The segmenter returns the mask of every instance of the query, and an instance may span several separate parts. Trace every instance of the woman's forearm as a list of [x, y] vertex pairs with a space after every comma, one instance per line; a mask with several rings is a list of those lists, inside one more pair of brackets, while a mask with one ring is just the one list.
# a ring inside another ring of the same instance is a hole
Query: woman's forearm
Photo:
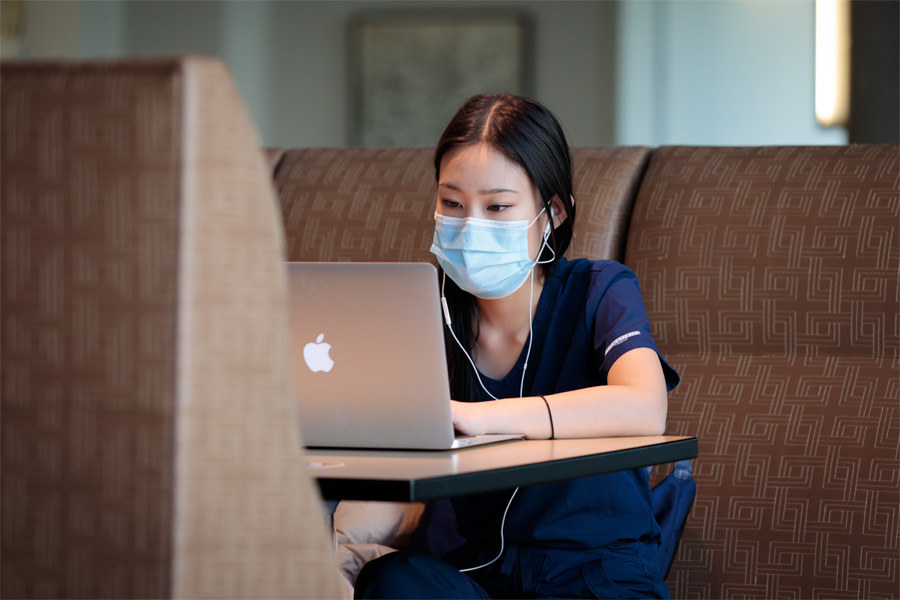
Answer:
[[532, 439], [548, 439], [551, 435], [551, 418], [554, 438], [602, 437], [644, 435], [659, 435], [664, 432], [667, 412], [667, 397], [664, 377], [656, 352], [650, 349], [640, 348], [626, 353], [615, 362], [608, 376], [609, 384], [545, 396], [547, 403], [540, 397], [509, 398], [497, 401], [469, 404], [454, 403], [454, 419], [458, 429], [465, 434], [494, 433], [522, 433]]

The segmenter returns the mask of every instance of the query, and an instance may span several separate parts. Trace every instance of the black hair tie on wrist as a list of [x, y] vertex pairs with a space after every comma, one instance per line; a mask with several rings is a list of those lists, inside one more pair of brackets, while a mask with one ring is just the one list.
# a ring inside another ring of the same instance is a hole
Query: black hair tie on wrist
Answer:
[[555, 439], [555, 430], [553, 421], [552, 414], [548, 401], [545, 396], [541, 395], [540, 396], [544, 401], [547, 408], [550, 424], [551, 430], [551, 434], [549, 439]]

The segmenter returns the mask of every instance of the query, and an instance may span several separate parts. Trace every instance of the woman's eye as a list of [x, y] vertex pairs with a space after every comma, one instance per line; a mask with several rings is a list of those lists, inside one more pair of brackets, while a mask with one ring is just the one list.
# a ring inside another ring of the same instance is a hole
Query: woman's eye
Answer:
[[460, 208], [461, 204], [453, 200], [447, 199], [441, 199], [441, 203], [445, 208], [452, 209]]
[[501, 212], [509, 208], [511, 206], [509, 205], [498, 204], [495, 204], [488, 206], [487, 210], [489, 211], [496, 212]]

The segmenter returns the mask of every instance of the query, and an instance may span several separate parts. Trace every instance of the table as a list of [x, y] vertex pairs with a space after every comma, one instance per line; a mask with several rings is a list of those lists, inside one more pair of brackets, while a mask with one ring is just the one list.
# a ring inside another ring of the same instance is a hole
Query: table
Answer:
[[518, 440], [448, 451], [418, 451], [307, 449], [305, 455], [308, 472], [317, 480], [325, 500], [369, 500], [414, 502], [544, 483], [618, 471], [698, 457], [697, 437], [681, 436], [643, 436], [638, 437], [549, 440]]

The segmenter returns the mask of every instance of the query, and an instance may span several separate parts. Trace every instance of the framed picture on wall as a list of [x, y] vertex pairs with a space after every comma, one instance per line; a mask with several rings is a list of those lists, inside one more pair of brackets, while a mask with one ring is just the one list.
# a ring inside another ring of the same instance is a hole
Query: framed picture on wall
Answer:
[[22, 57], [23, 53], [26, 19], [26, 8], [24, 0], [4, 0], [0, 6], [0, 58], [6, 59]]
[[421, 14], [403, 15], [391, 13], [383, 15], [368, 15], [353, 20], [350, 29], [350, 68], [351, 110], [348, 142], [352, 146], [431, 146], [436, 143], [445, 125], [464, 101], [476, 93], [506, 91], [528, 94], [531, 69], [528, 21], [520, 14]]

